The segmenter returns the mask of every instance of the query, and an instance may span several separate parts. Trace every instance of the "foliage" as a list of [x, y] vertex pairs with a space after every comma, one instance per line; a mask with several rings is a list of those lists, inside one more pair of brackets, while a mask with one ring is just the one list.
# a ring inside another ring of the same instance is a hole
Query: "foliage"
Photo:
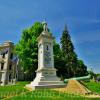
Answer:
[[[60, 46], [57, 42], [56, 44], [56, 40], [54, 40], [54, 48], [53, 46], [54, 52], [54, 65], [57, 70], [57, 75], [60, 77], [67, 78], [77, 76], [83, 76], [85, 75], [87, 71], [86, 67], [82, 61], [77, 59], [77, 56], [75, 52], [74, 53], [74, 48], [73, 44], [71, 40], [71, 38], [67, 29], [66, 27], [65, 30], [63, 32], [61, 39], [61, 49]], [[35, 24], [34, 22], [34, 25], [24, 30], [23, 30], [21, 38], [19, 42], [16, 46], [16, 52], [18, 55], [20, 59], [21, 66], [23, 69], [27, 77], [27, 75], [28, 75], [36, 77], [35, 76], [35, 72], [37, 68], [38, 64], [38, 47], [37, 38], [41, 33], [43, 31], [43, 27], [41, 23], [40, 22], [36, 22]], [[51, 34], [49, 29], [48, 29], [50, 34]], [[29, 76], [28, 79], [30, 79]], [[32, 79], [34, 78], [32, 77], [31, 77]]]
[[75, 75], [77, 76], [83, 76], [88, 74], [87, 69], [87, 67], [82, 60], [77, 60], [77, 68], [76, 73], [79, 73], [77, 74]]
[[64, 67], [61, 66], [65, 66], [65, 62], [62, 58], [62, 53], [60, 47], [61, 46], [57, 43], [56, 42], [55, 40], [54, 42], [54, 48], [53, 46], [54, 54], [54, 65], [57, 70], [57, 76], [61, 77], [62, 76], [60, 75], [65, 76], [66, 72], [64, 73], [65, 70]]
[[67, 78], [81, 76], [85, 76], [87, 72], [87, 68], [84, 64], [82, 60], [78, 60], [77, 55], [74, 50], [74, 48], [73, 44], [71, 40], [71, 38], [68, 31], [66, 25], [65, 28], [62, 34], [61, 41], [61, 46], [62, 54], [62, 58], [64, 61], [65, 62], [66, 62], [64, 66], [62, 68], [66, 69], [65, 70], [65, 73], [67, 73], [66, 76], [63, 76]]
[[26, 74], [28, 73], [33, 74], [33, 72], [35, 73], [36, 68], [37, 70], [38, 62], [38, 48], [37, 37], [39, 36], [43, 29], [42, 24], [38, 22], [37, 21], [34, 25], [29, 28], [25, 29], [22, 33], [22, 34], [21, 38], [19, 42], [16, 46], [16, 52], [18, 55], [20, 59], [21, 66]]
[[91, 78], [92, 79], [96, 78], [95, 79], [99, 76], [99, 74], [95, 74], [92, 69], [87, 72], [90, 74]]

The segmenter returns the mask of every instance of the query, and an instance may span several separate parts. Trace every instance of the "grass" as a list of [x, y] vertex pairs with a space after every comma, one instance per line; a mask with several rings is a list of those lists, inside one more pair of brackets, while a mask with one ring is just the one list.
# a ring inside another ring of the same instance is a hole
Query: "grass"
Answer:
[[27, 91], [24, 87], [23, 89], [24, 85], [28, 82], [20, 82], [15, 85], [11, 86], [0, 86], [0, 99], [7, 98], [8, 97], [17, 95]]
[[[28, 82], [19, 82], [15, 85], [14, 86], [10, 86], [0, 87], [0, 99], [3, 99], [8, 98], [5, 100], [100, 100], [100, 99], [96, 99], [96, 98], [93, 99], [82, 97], [78, 95], [64, 93], [53, 90], [47, 89], [36, 90], [31, 92], [27, 90], [24, 88], [22, 87], [26, 86], [24, 85], [30, 83]], [[91, 90], [95, 92], [100, 93], [100, 84], [98, 83], [92, 82], [88, 82], [84, 84]]]
[[86, 82], [85, 85], [92, 91], [96, 93], [99, 93], [100, 95], [100, 83], [92, 82]]
[[72, 94], [63, 93], [48, 89], [45, 90], [41, 89], [42, 90], [38, 90], [26, 93], [26, 94], [14, 97], [10, 99], [7, 100], [88, 100], [83, 97], [81, 97], [78, 95], [72, 95], [74, 94], [70, 95]]

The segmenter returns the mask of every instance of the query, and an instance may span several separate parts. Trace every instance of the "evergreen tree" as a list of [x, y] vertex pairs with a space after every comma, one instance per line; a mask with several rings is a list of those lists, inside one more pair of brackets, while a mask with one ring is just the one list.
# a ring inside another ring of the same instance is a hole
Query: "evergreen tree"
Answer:
[[54, 45], [53, 49], [54, 53], [54, 66], [57, 70], [57, 76], [60, 77], [65, 76], [66, 72], [65, 74], [65, 70], [64, 67], [62, 69], [62, 65], [63, 66], [65, 66], [65, 62], [62, 58], [62, 53], [60, 47], [61, 46], [57, 43], [55, 42], [57, 41], [54, 41]]
[[[67, 26], [65, 26], [65, 28], [62, 34], [61, 40], [60, 44], [61, 43], [62, 57], [65, 61], [65, 63], [66, 61], [65, 66], [63, 66], [65, 70], [65, 73], [67, 73], [65, 77], [67, 78], [72, 77], [85, 75], [86, 72], [83, 71], [86, 71], [86, 65], [85, 67], [84, 63], [78, 63], [81, 61], [78, 61], [76, 53], [75, 53], [73, 44], [71, 40], [71, 38], [67, 29]], [[79, 71], [83, 72], [79, 74], [78, 70]]]
[[77, 77], [84, 76], [88, 74], [87, 69], [87, 67], [82, 60], [77, 60], [77, 62], [76, 75]]

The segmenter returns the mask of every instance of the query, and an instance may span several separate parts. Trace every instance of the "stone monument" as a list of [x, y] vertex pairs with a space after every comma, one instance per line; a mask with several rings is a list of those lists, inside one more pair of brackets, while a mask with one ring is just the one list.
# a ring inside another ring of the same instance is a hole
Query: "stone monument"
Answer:
[[65, 84], [61, 81], [60, 80], [56, 75], [56, 69], [54, 67], [54, 62], [53, 47], [53, 43], [54, 37], [48, 32], [47, 23], [45, 22], [43, 22], [43, 31], [40, 35], [37, 40], [38, 40], [38, 68], [36, 72], [36, 77], [33, 82], [29, 83], [31, 84], [26, 85], [27, 88], [31, 88], [32, 90], [40, 88], [59, 88], [65, 86]]

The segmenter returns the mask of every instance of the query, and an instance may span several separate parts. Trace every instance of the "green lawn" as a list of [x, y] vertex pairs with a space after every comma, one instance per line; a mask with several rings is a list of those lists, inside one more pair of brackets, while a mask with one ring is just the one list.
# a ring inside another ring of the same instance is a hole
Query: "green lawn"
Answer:
[[9, 100], [89, 100], [82, 97], [78, 96], [80, 95], [75, 96], [77, 95], [73, 95], [65, 93], [60, 93], [56, 91], [47, 89], [45, 90], [41, 89], [43, 90], [38, 90], [31, 92], [25, 93], [27, 94], [23, 94], [19, 96], [18, 96], [8, 99]]
[[[0, 99], [3, 99], [8, 98], [5, 100], [100, 100], [100, 99], [91, 99], [78, 96], [80, 95], [75, 95], [71, 94], [63, 93], [56, 91], [48, 89], [42, 90], [44, 89], [39, 90], [36, 90], [31, 92], [27, 90], [24, 88], [25, 84], [29, 83], [27, 82], [18, 82], [20, 83], [16, 83], [18, 84], [14, 86], [10, 86], [0, 87]], [[100, 84], [99, 83], [89, 82], [87, 83], [85, 83], [88, 88], [89, 86], [89, 89], [95, 91], [93, 92], [97, 92], [100, 93], [99, 86], [100, 88]]]
[[5, 98], [11, 96], [17, 95], [27, 91], [25, 88], [22, 87], [24, 87], [26, 83], [29, 83], [27, 82], [20, 82], [15, 85], [11, 86], [0, 86], [0, 99]]
[[84, 84], [92, 91], [96, 93], [100, 93], [100, 83], [92, 82], [88, 82]]

